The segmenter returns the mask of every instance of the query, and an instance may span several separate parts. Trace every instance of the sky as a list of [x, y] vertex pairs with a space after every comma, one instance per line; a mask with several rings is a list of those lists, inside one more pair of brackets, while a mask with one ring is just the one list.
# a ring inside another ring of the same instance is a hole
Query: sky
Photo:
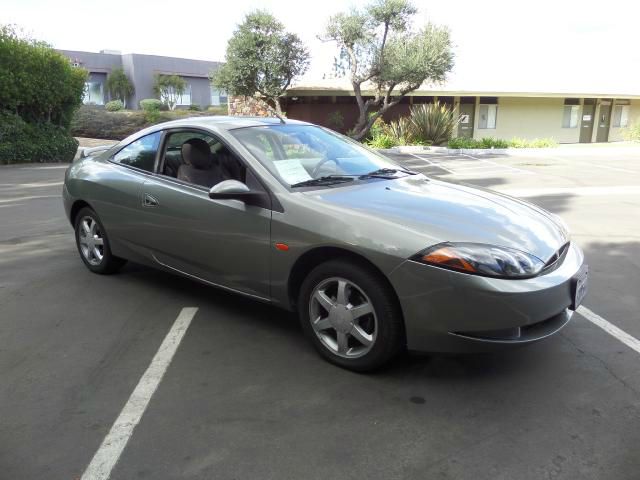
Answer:
[[[428, 21], [448, 26], [452, 33], [456, 64], [450, 76], [453, 84], [498, 91], [539, 89], [553, 91], [640, 93], [640, 55], [638, 27], [640, 4], [637, 0], [549, 0], [527, 1], [480, 0], [434, 1], [414, 0], [419, 10], [415, 20], [416, 28]], [[44, 40], [61, 49], [96, 51], [109, 48], [127, 53], [139, 53], [223, 61], [227, 41], [245, 14], [257, 8], [267, 9], [284, 23], [287, 29], [298, 34], [308, 47], [312, 55], [311, 66], [304, 80], [310, 82], [331, 72], [336, 46], [318, 39], [331, 15], [369, 2], [352, 0], [262, 0], [205, 1], [145, 0], [0, 0], [0, 23], [15, 23], [33, 37]]]

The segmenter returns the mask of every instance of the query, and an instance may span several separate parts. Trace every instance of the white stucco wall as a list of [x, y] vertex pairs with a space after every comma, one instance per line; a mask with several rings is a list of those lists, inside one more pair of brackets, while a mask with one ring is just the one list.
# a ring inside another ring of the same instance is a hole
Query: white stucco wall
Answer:
[[491, 137], [508, 140], [514, 137], [529, 139], [540, 138], [552, 138], [561, 143], [577, 143], [579, 139], [579, 125], [575, 128], [562, 128], [564, 98], [536, 98], [514, 97], [499, 97], [498, 102], [496, 129], [478, 129], [479, 113], [476, 109], [474, 134], [474, 138], [479, 139], [485, 137]]

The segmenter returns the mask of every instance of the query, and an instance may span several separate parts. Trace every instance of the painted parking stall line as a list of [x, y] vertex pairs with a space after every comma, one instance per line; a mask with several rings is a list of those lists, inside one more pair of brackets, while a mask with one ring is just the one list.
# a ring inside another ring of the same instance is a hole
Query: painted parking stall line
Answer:
[[612, 324], [589, 309], [581, 305], [576, 311], [586, 319], [603, 330], [611, 335], [618, 340], [634, 350], [638, 353], [640, 353], [640, 340], [639, 340]]
[[171, 362], [193, 318], [198, 311], [197, 307], [185, 307], [181, 311], [153, 359], [132, 393], [127, 402], [83, 474], [80, 480], [107, 480], [133, 433]]
[[[492, 161], [488, 159], [465, 154], [460, 155], [465, 158], [431, 155], [426, 155], [408, 154], [413, 157], [426, 163], [426, 168], [434, 168], [446, 172], [451, 175], [457, 175], [461, 176], [473, 174], [475, 175], [480, 174], [484, 175], [505, 174], [532, 175], [536, 173], [524, 169], [518, 168]], [[414, 164], [415, 160], [408, 160], [407, 163], [410, 162], [412, 167], [416, 168]]]
[[449, 169], [442, 166], [438, 163], [433, 162], [429, 159], [423, 156], [421, 156], [414, 154], [410, 154], [410, 155], [427, 163], [431, 166], [438, 168], [451, 174], [455, 173], [450, 170]]

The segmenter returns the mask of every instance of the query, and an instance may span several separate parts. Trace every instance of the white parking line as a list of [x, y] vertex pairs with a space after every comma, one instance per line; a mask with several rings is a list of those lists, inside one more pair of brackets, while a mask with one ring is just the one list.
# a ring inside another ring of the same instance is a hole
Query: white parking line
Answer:
[[62, 165], [56, 166], [51, 166], [31, 167], [20, 167], [16, 169], [20, 170], [40, 170], [61, 169], [65, 169], [69, 168], [70, 164], [66, 164]]
[[454, 172], [446, 168], [441, 166], [437, 163], [432, 162], [432, 161], [427, 158], [419, 156], [414, 154], [409, 154], [411, 155], [416, 158], [417, 158], [426, 162], [430, 165], [439, 168], [452, 174], [454, 174]]
[[576, 313], [578, 313], [591, 322], [623, 343], [637, 352], [640, 353], [640, 340], [639, 340], [620, 329], [584, 306], [579, 306]]
[[59, 198], [62, 196], [60, 195], [33, 195], [35, 196], [30, 196], [16, 197], [5, 199], [0, 199], [0, 203], [9, 203], [19, 201], [52, 198]]
[[199, 308], [193, 307], [185, 307], [181, 311], [159, 349], [105, 438], [82, 476], [80, 480], [107, 480], [147, 407], [150, 400], [157, 388], [190, 324]]
[[468, 154], [461, 154], [461, 155], [475, 160], [484, 162], [489, 163], [502, 168], [527, 174], [533, 174], [535, 173], [528, 170], [526, 170], [522, 169], [499, 163], [486, 159], [483, 158], [481, 159]]
[[547, 156], [544, 158], [553, 160], [559, 162], [564, 162], [568, 161], [575, 164], [585, 167], [592, 168], [590, 167], [600, 168], [608, 170], [626, 173], [635, 174], [639, 174], [639, 171], [622, 168], [609, 165], [604, 165], [599, 163], [591, 162], [586, 162], [573, 159], [563, 158], [557, 157]]

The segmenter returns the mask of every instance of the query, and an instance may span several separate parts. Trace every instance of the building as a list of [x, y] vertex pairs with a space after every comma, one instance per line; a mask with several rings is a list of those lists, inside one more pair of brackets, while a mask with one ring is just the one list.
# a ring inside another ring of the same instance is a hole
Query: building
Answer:
[[122, 54], [117, 51], [102, 50], [100, 53], [66, 50], [58, 51], [68, 57], [73, 65], [84, 68], [89, 72], [86, 86], [84, 104], [103, 105], [111, 99], [106, 87], [106, 81], [109, 74], [116, 68], [122, 68], [135, 87], [135, 92], [127, 101], [127, 108], [138, 109], [140, 100], [147, 98], [156, 98], [153, 88], [155, 74], [176, 74], [184, 78], [187, 84], [187, 88], [178, 102], [178, 107], [186, 108], [191, 105], [197, 105], [203, 108], [213, 105], [227, 105], [226, 94], [215, 89], [210, 85], [209, 75], [219, 67], [220, 62], [205, 61], [161, 56], [137, 54]]
[[[586, 85], [578, 87], [569, 88], [516, 85], [495, 89], [450, 83], [439, 86], [424, 86], [411, 93], [385, 115], [384, 120], [390, 121], [408, 113], [412, 105], [437, 101], [449, 105], [461, 114], [457, 135], [479, 139], [485, 137], [508, 139], [516, 137], [528, 139], [541, 138], [552, 138], [561, 143], [611, 142], [623, 140], [624, 128], [640, 119], [640, 89], [620, 87], [605, 89]], [[354, 125], [359, 113], [352, 90], [348, 82], [337, 80], [323, 80], [314, 82], [302, 82], [289, 89], [283, 107], [289, 117], [312, 122], [333, 128], [341, 128], [336, 123], [342, 118], [342, 130], [347, 129]]]

